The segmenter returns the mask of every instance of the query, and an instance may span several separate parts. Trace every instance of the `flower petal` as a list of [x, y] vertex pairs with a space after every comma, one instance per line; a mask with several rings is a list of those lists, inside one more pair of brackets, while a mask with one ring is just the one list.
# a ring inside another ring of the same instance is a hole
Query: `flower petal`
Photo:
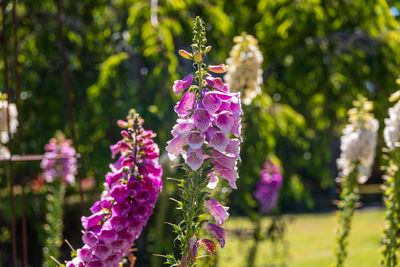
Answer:
[[230, 142], [230, 139], [226, 137], [224, 133], [220, 131], [216, 133], [215, 132], [210, 141], [210, 146], [220, 151], [225, 151]]
[[209, 189], [215, 189], [219, 180], [218, 181], [218, 177], [214, 174], [216, 173], [212, 172], [208, 174], [208, 178], [209, 176], [210, 178], [209, 182], [207, 186]]
[[207, 92], [209, 93], [206, 93], [202, 100], [203, 107], [204, 106], [207, 110], [210, 114], [211, 114], [215, 113], [219, 108], [220, 107], [222, 102], [220, 98], [218, 98], [216, 94], [212, 92]]
[[213, 238], [217, 240], [221, 247], [222, 249], [225, 245], [225, 239], [226, 241], [227, 232], [221, 227], [215, 224], [211, 223], [206, 223], [204, 227], [210, 234]]
[[203, 153], [202, 149], [199, 149], [195, 150], [189, 147], [188, 151], [188, 155], [186, 159], [186, 162], [193, 171], [195, 171], [199, 169], [200, 168], [204, 161]]
[[190, 114], [190, 110], [192, 110], [195, 102], [196, 95], [192, 92], [186, 92], [181, 99], [176, 105], [174, 108], [175, 112], [177, 113], [180, 118], [183, 118]]
[[227, 207], [222, 206], [219, 202], [212, 198], [208, 199], [210, 200], [205, 200], [204, 203], [205, 206], [210, 213], [215, 219], [218, 224], [221, 225], [228, 219], [229, 215], [229, 213], [227, 212], [229, 208]]
[[188, 74], [184, 79], [175, 81], [173, 86], [173, 90], [176, 95], [178, 95], [189, 87], [193, 80], [193, 76], [192, 74]]
[[219, 114], [216, 121], [216, 124], [221, 130], [223, 132], [226, 134], [230, 133], [234, 124], [235, 121], [231, 113], [229, 112], [224, 112], [220, 114]]
[[203, 144], [205, 139], [204, 135], [197, 131], [194, 131], [190, 133], [187, 138], [187, 142], [190, 148], [194, 149], [198, 149], [202, 147]]
[[216, 246], [214, 242], [208, 239], [203, 238], [199, 240], [198, 241], [198, 245], [203, 246], [204, 246], [205, 249], [210, 252], [213, 257], [216, 247]]
[[206, 131], [209, 127], [211, 123], [210, 115], [209, 114], [206, 109], [200, 108], [196, 110], [195, 111], [193, 116], [194, 124], [201, 132], [202, 132]]
[[166, 151], [168, 152], [169, 156], [172, 160], [176, 158], [181, 152], [183, 150], [183, 146], [187, 145], [186, 144], [186, 138], [183, 138], [179, 136], [176, 136], [171, 140], [167, 142], [168, 146], [167, 144]]

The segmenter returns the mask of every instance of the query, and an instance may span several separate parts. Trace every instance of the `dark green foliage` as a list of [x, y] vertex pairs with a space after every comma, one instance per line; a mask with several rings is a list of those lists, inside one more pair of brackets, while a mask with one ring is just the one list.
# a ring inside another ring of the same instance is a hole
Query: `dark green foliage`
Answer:
[[386, 209], [385, 226], [382, 239], [382, 251], [381, 266], [386, 267], [398, 265], [400, 249], [400, 177], [400, 173], [398, 170], [398, 163], [400, 159], [399, 149], [395, 147], [395, 150], [389, 153], [389, 165], [387, 169], [387, 175], [385, 183], [385, 194], [384, 192]]
[[65, 192], [65, 184], [58, 180], [53, 182], [46, 185], [46, 213], [45, 215], [46, 221], [43, 227], [45, 234], [45, 241], [43, 249], [43, 267], [55, 266], [55, 261], [49, 257], [51, 256], [56, 259], [60, 259], [60, 249], [63, 242], [63, 231], [64, 227], [63, 218], [63, 207]]

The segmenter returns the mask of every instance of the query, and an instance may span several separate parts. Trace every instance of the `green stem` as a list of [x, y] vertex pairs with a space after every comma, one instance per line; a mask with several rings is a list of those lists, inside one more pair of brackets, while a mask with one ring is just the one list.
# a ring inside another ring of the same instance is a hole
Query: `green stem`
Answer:
[[43, 267], [54, 266], [54, 261], [49, 257], [52, 256], [55, 258], [60, 258], [60, 252], [59, 250], [63, 242], [63, 205], [65, 193], [65, 184], [57, 180], [47, 185], [46, 204], [46, 222], [44, 226], [44, 230], [46, 237], [45, 241], [45, 245], [43, 249]]
[[[383, 233], [382, 244], [382, 249], [381, 251], [382, 255], [381, 262], [381, 266], [388, 267], [397, 266], [398, 262], [398, 256], [400, 245], [400, 194], [399, 196], [400, 188], [400, 173], [397, 169], [400, 158], [399, 151], [392, 152], [394, 159], [390, 161], [389, 169], [391, 173], [388, 173], [388, 177], [385, 183], [386, 187], [384, 194], [385, 198], [386, 213], [385, 218], [386, 223], [385, 228]], [[395, 172], [392, 167], [397, 170]]]
[[255, 223], [256, 227], [255, 226], [254, 239], [254, 243], [250, 250], [249, 250], [247, 262], [247, 266], [250, 267], [254, 267], [256, 258], [258, 245], [262, 238], [261, 227], [261, 216], [258, 216], [258, 217]]
[[336, 234], [335, 262], [334, 267], [343, 267], [347, 254], [348, 237], [351, 229], [352, 218], [355, 210], [355, 206], [358, 199], [358, 190], [357, 173], [358, 164], [356, 164], [353, 172], [347, 176], [343, 177], [342, 186], [342, 191], [340, 195], [340, 199], [339, 208], [341, 209], [338, 213], [339, 225]]

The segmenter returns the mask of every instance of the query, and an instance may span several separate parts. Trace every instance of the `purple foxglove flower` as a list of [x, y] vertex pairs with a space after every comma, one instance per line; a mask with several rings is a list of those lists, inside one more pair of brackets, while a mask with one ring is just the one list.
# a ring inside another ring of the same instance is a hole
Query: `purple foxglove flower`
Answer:
[[218, 77], [217, 78], [211, 77], [213, 76], [208, 76], [207, 78], [206, 76], [206, 81], [208, 84], [209, 85], [214, 88], [218, 90], [223, 90], [225, 86], [225, 85], [222, 81], [222, 79]]
[[197, 239], [194, 235], [189, 241], [188, 252], [188, 259], [191, 263], [195, 263], [197, 255], [197, 247], [198, 249]]
[[118, 185], [114, 187], [110, 192], [111, 197], [115, 199], [118, 203], [119, 202], [123, 201], [128, 197], [129, 193], [125, 185]]
[[208, 174], [208, 178], [209, 176], [210, 178], [209, 182], [207, 186], [209, 189], [215, 189], [219, 180], [218, 181], [218, 177], [214, 174], [216, 173], [212, 172]]
[[173, 86], [173, 90], [176, 95], [178, 95], [189, 87], [193, 80], [193, 76], [192, 74], [188, 74], [184, 79], [175, 81]]
[[102, 220], [104, 216], [104, 212], [102, 211], [98, 211], [100, 212], [95, 213], [92, 215], [88, 217], [82, 216], [81, 221], [82, 221], [82, 225], [85, 230], [87, 230], [95, 226]]
[[212, 137], [209, 143], [211, 147], [215, 148], [217, 150], [224, 152], [229, 144], [230, 144], [230, 139], [226, 137], [224, 133], [222, 132], [216, 132]]
[[217, 125], [221, 130], [223, 132], [226, 134], [230, 133], [234, 124], [235, 121], [234, 118], [231, 113], [227, 112], [224, 112], [218, 115], [216, 123]]
[[190, 114], [190, 110], [192, 110], [194, 105], [196, 96], [194, 93], [190, 92], [186, 92], [178, 103], [175, 107], [175, 111], [178, 115], [180, 118], [184, 118], [188, 115]]
[[202, 100], [202, 104], [207, 111], [211, 114], [215, 113], [220, 107], [222, 102], [220, 98], [214, 93], [213, 92], [210, 92], [206, 93]]
[[241, 140], [242, 142], [241, 131], [241, 126], [240, 121], [235, 121], [233, 125], [231, 130], [234, 135], [235, 136]]
[[121, 148], [118, 143], [116, 144], [114, 144], [109, 146], [112, 153], [112, 158], [114, 159], [117, 154], [120, 153], [121, 149]]
[[93, 247], [97, 245], [99, 241], [98, 237], [97, 236], [94, 232], [90, 231], [86, 231], [84, 235], [82, 237], [83, 242], [89, 246], [89, 247]]
[[79, 257], [77, 257], [75, 258], [71, 261], [66, 264], [66, 267], [82, 267], [84, 266], [83, 263]]
[[106, 174], [106, 182], [110, 185], [114, 184], [116, 182], [120, 179], [121, 179], [125, 172], [124, 173], [124, 169], [120, 168], [119, 170], [112, 172]]
[[79, 258], [83, 261], [89, 261], [92, 257], [91, 248], [89, 246], [85, 245], [82, 248], [77, 250], [77, 254], [78, 258]]
[[194, 131], [190, 133], [187, 138], [187, 142], [190, 148], [194, 149], [198, 149], [202, 147], [203, 144], [205, 139], [204, 134], [201, 133], [196, 131]]
[[189, 148], [188, 153], [186, 160], [186, 162], [193, 171], [194, 171], [198, 170], [201, 166], [203, 164], [204, 160], [202, 149], [197, 149], [197, 150]]
[[215, 224], [211, 223], [206, 223], [204, 227], [210, 234], [213, 238], [217, 240], [220, 245], [221, 248], [224, 248], [226, 239], [227, 233], [223, 228]]
[[205, 249], [210, 252], [212, 256], [213, 256], [216, 249], [216, 246], [214, 242], [208, 239], [203, 238], [199, 240], [198, 241], [198, 245], [200, 246], [204, 246]]
[[184, 137], [187, 136], [194, 127], [193, 120], [191, 119], [179, 119], [178, 118], [177, 123], [173, 128], [172, 134], [176, 133], [177, 134], [173, 136], [176, 137], [178, 134], [180, 137]]
[[58, 178], [61, 178], [61, 181], [68, 184], [75, 184], [75, 177], [77, 170], [77, 162], [76, 158], [77, 154], [75, 150], [71, 145], [71, 140], [66, 139], [61, 133], [54, 138], [50, 139], [49, 143], [45, 147], [46, 152], [44, 153], [44, 157], [41, 163], [41, 166], [43, 170], [43, 176], [47, 182], [52, 182]]
[[210, 213], [215, 219], [218, 224], [221, 225], [228, 219], [230, 213], [226, 212], [230, 209], [227, 207], [222, 206], [219, 202], [212, 198], [209, 199], [204, 202], [205, 206]]
[[187, 144], [186, 142], [186, 138], [183, 138], [179, 136], [176, 136], [171, 140], [167, 142], [168, 146], [166, 148], [167, 153], [168, 151], [168, 155], [172, 160], [174, 159], [183, 151], [183, 147]]
[[237, 189], [236, 183], [235, 183], [238, 178], [238, 175], [236, 169], [232, 169], [222, 165], [218, 163], [216, 163], [214, 167], [214, 172], [219, 176], [224, 179], [228, 181], [231, 188], [236, 189]]
[[257, 189], [254, 195], [258, 201], [260, 206], [260, 211], [265, 214], [269, 214], [276, 205], [279, 196], [279, 192], [282, 184], [282, 176], [279, 167], [268, 161], [264, 163], [263, 168], [260, 173], [260, 180], [257, 184]]
[[[151, 140], [155, 135], [150, 131], [145, 131], [141, 125], [143, 121], [134, 117], [128, 117], [128, 121], [123, 124], [124, 128], [128, 128], [129, 136], [122, 131], [123, 141], [118, 142], [121, 152], [121, 168], [111, 168], [112, 172], [106, 175], [105, 191], [102, 195], [103, 199], [94, 203], [90, 210], [94, 213], [88, 217], [82, 217], [82, 225], [85, 230], [82, 239], [85, 244], [82, 248], [77, 250], [78, 256], [66, 263], [66, 266], [98, 266], [119, 266], [124, 256], [128, 253], [133, 243], [138, 237], [152, 212], [162, 185], [161, 180], [162, 170], [158, 160], [159, 152], [157, 145]], [[134, 124], [137, 129], [131, 128]]]
[[110, 199], [102, 199], [104, 200], [96, 201], [94, 204], [90, 209], [92, 213], [96, 213], [104, 209], [110, 209], [112, 204]]
[[205, 132], [209, 127], [211, 123], [211, 119], [209, 114], [206, 109], [200, 109], [200, 108], [196, 110], [195, 111], [193, 115], [194, 124], [201, 132]]
[[226, 152], [232, 154], [237, 158], [239, 157], [240, 149], [240, 141], [237, 139], [230, 139], [230, 142], [225, 151]]
[[105, 244], [109, 244], [116, 240], [117, 238], [117, 231], [112, 228], [108, 229], [104, 229], [104, 226], [103, 228], [100, 232], [101, 237], [102, 235], [102, 240]]
[[106, 259], [109, 255], [110, 256], [112, 251], [105, 245], [98, 245], [94, 250], [94, 251], [93, 255], [102, 260]]
[[213, 158], [215, 163], [224, 166], [233, 170], [235, 170], [236, 166], [236, 157], [233, 155], [227, 155], [218, 151], [219, 150], [214, 150], [213, 153]]
[[219, 131], [217, 129], [213, 127], [209, 127], [205, 133], [207, 140], [210, 141], [215, 133]]

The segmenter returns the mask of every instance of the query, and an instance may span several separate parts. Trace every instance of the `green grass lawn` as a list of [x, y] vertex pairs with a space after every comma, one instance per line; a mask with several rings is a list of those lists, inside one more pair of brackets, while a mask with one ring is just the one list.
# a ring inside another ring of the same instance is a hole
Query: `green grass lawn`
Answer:
[[[282, 256], [282, 249], [274, 253], [270, 243], [266, 241], [261, 242], [259, 245], [256, 258], [256, 267], [284, 266], [293, 267], [329, 267], [333, 263], [334, 235], [337, 223], [335, 213], [325, 213], [323, 214], [291, 215], [286, 215], [288, 222], [286, 237], [288, 244], [287, 258]], [[383, 210], [373, 209], [366, 209], [361, 211], [357, 211], [354, 218], [349, 243], [349, 254], [347, 262], [347, 266], [352, 267], [374, 267], [378, 266], [379, 258], [380, 238], [384, 223], [383, 219], [384, 215]], [[246, 259], [249, 249], [253, 244], [253, 240], [249, 238], [239, 238], [232, 235], [228, 238], [226, 247], [222, 250], [218, 250], [218, 267], [246, 267]], [[251, 229], [252, 225], [250, 221], [244, 218], [233, 217], [228, 220], [224, 226], [228, 229]], [[263, 226], [267, 227], [269, 220], [264, 218]], [[282, 258], [286, 258], [286, 265], [279, 264], [282, 260]]]

